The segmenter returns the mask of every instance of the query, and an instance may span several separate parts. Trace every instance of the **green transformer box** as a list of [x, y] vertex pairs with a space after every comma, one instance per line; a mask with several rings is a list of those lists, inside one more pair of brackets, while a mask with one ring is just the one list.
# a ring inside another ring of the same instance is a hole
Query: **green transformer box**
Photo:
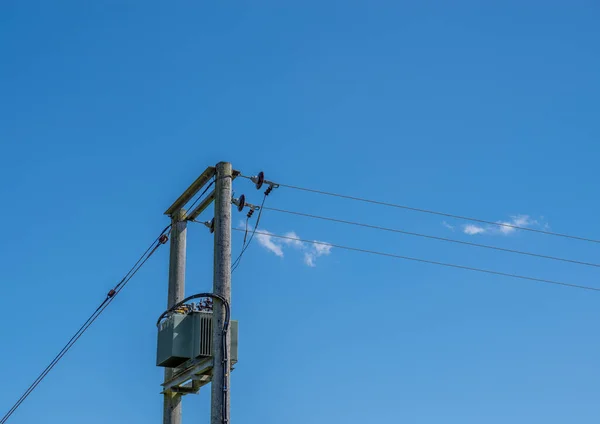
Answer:
[[[161, 323], [158, 330], [157, 366], [170, 368], [174, 368], [193, 358], [207, 358], [211, 356], [212, 348], [212, 312], [202, 311], [193, 311], [186, 314], [173, 314]], [[238, 362], [238, 322], [232, 319], [229, 328], [231, 339], [231, 366]]]

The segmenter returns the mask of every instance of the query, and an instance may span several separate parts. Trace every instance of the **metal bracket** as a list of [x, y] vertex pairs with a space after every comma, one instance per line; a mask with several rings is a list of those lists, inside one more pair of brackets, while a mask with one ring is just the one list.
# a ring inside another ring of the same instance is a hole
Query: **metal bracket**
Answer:
[[[163, 389], [162, 394], [174, 393], [183, 395], [190, 394], [194, 394], [198, 392], [202, 386], [210, 383], [212, 377], [213, 357], [206, 357], [204, 358], [198, 358], [189, 360], [184, 363], [178, 368], [180, 371], [173, 375], [171, 379], [162, 383]], [[231, 364], [231, 370], [233, 370], [234, 361]]]
[[171, 379], [163, 383], [163, 393], [177, 393], [183, 395], [193, 393], [197, 393], [202, 386], [207, 384], [211, 381], [212, 373], [213, 361], [211, 357], [188, 360], [180, 367], [181, 371], [173, 375]]

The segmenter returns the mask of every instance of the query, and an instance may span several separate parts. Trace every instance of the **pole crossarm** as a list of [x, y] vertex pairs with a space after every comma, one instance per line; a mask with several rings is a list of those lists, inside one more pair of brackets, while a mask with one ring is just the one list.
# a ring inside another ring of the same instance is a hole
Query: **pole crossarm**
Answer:
[[170, 216], [185, 205], [211, 178], [215, 175], [216, 169], [215, 167], [208, 167], [179, 197], [163, 214]]
[[[178, 198], [163, 214], [171, 216], [186, 205], [216, 174], [216, 167], [208, 167]], [[192, 220], [197, 218], [202, 212], [208, 208], [215, 198], [215, 192], [213, 189], [207, 197], [186, 216], [181, 219], [186, 220]], [[242, 172], [233, 169], [231, 177], [234, 181]]]

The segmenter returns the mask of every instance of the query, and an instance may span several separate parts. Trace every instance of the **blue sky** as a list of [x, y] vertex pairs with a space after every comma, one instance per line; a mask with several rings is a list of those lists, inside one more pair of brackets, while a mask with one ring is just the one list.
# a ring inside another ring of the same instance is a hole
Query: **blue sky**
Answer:
[[[226, 159], [247, 175], [263, 170], [275, 181], [500, 221], [523, 219], [525, 225], [599, 238], [597, 179], [600, 82], [599, 7], [592, 1], [558, 2], [358, 2], [185, 2], [125, 1], [84, 2], [4, 1], [0, 7], [0, 212], [3, 224], [1, 309], [4, 316], [0, 354], [0, 412], [6, 411], [167, 223], [163, 211], [205, 167]], [[233, 279], [233, 317], [240, 322], [240, 361], [232, 376], [232, 421], [253, 424], [408, 422], [412, 424], [597, 423], [600, 372], [597, 334], [598, 294], [332, 249], [307, 266], [307, 246], [294, 246], [264, 238], [253, 241]], [[162, 400], [159, 394], [162, 370], [155, 367], [156, 319], [166, 306], [167, 249], [156, 255], [12, 418], [10, 423], [102, 423], [161, 422]], [[386, 252], [596, 286], [598, 270], [265, 212], [261, 221], [263, 230]], [[599, 246], [524, 232], [469, 231], [461, 221], [279, 189], [267, 199], [271, 206], [595, 262]], [[187, 294], [211, 289], [212, 239], [202, 226], [191, 226], [188, 235]], [[209, 423], [209, 391], [184, 398], [184, 421]], [[256, 204], [262, 197], [247, 180], [237, 180], [234, 189]], [[234, 255], [241, 248], [242, 236], [234, 235]]]

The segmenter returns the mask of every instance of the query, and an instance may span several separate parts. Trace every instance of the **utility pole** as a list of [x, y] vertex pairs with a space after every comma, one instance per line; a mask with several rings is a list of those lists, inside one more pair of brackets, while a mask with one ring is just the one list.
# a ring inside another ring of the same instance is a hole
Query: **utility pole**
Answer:
[[[164, 413], [163, 424], [181, 424], [181, 399], [183, 395], [195, 393], [206, 384], [211, 383], [211, 424], [230, 424], [230, 402], [229, 385], [231, 366], [231, 332], [227, 331], [223, 338], [227, 307], [223, 301], [230, 305], [231, 291], [231, 225], [232, 181], [241, 173], [232, 169], [231, 163], [222, 162], [213, 167], [208, 167], [179, 197], [164, 213], [170, 217], [172, 222], [168, 301], [168, 309], [184, 300], [184, 287], [186, 252], [186, 222], [195, 220], [214, 200], [215, 206], [214, 221], [209, 226], [214, 234], [214, 256], [213, 295], [222, 300], [216, 300], [213, 304], [212, 314], [211, 357], [201, 355], [188, 360], [174, 368], [166, 366], [163, 386], [164, 402]], [[202, 200], [196, 205], [200, 198], [193, 202], [194, 207], [187, 211], [182, 208], [205, 186], [207, 186], [200, 196]], [[167, 344], [168, 349], [173, 348], [172, 341]], [[214, 183], [216, 188], [206, 194]], [[159, 351], [161, 346], [159, 329]], [[214, 176], [214, 182], [208, 183]]]
[[[214, 229], [214, 269], [213, 292], [231, 302], [231, 214], [232, 182], [233, 176], [231, 163], [221, 161], [216, 167], [216, 175]], [[212, 337], [213, 363], [211, 395], [211, 424], [227, 424], [230, 420], [230, 390], [229, 386], [230, 374], [230, 349], [231, 343], [230, 332], [227, 332], [225, 347], [222, 342], [223, 328], [225, 320], [225, 309], [223, 303], [216, 300], [213, 307]]]
[[[167, 307], [168, 309], [184, 299], [185, 293], [186, 240], [187, 222], [185, 219], [186, 214], [184, 209], [180, 208], [171, 214], [171, 221], [172, 225], [171, 229], [170, 250], [169, 267], [168, 290], [168, 300]], [[163, 419], [163, 424], [181, 424], [182, 404], [181, 405], [182, 395], [175, 392], [166, 392], [164, 396]], [[170, 381], [178, 369], [170, 368], [165, 368], [165, 382]]]

